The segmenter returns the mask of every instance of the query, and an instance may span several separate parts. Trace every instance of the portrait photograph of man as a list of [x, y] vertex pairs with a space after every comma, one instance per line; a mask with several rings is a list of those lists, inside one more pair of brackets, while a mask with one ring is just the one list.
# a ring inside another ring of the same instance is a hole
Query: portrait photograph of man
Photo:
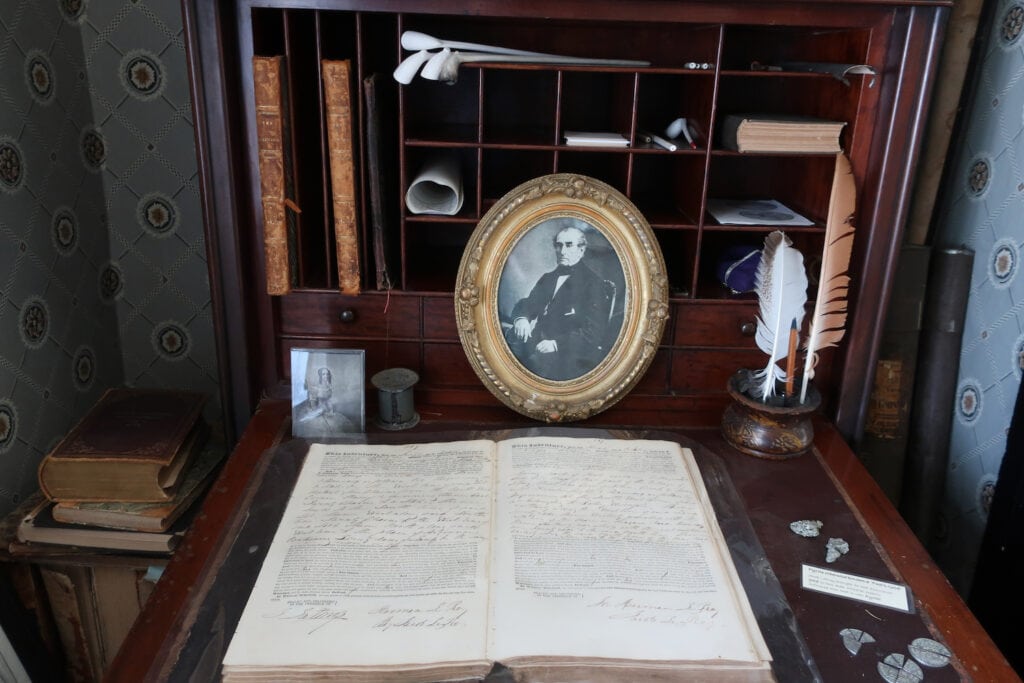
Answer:
[[292, 435], [301, 438], [313, 438], [337, 436], [347, 433], [364, 431], [365, 422], [364, 393], [364, 351], [343, 351], [291, 349], [292, 391]]
[[622, 313], [626, 297], [622, 265], [606, 237], [586, 221], [572, 216], [546, 219], [528, 231], [513, 248], [499, 280], [498, 303], [504, 337], [512, 354], [528, 370], [543, 379], [561, 381], [576, 379], [591, 371], [606, 357], [622, 326]]

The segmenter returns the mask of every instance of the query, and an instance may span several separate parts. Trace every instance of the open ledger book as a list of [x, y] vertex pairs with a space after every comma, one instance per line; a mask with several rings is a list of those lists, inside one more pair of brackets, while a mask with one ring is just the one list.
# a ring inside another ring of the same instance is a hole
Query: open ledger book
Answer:
[[672, 442], [541, 437], [394, 446], [312, 445], [223, 663], [224, 681], [265, 680], [424, 681], [483, 678], [498, 661], [522, 681], [773, 680], [768, 651], [736, 573], [691, 452]]

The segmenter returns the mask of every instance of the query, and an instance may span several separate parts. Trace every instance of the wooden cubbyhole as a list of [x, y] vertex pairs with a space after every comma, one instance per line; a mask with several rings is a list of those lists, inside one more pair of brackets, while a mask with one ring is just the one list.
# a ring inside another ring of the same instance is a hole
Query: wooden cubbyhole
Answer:
[[427, 80], [418, 76], [409, 84], [402, 87], [401, 109], [405, 124], [405, 142], [424, 142], [477, 143], [479, 118], [479, 70], [466, 70], [455, 84], [449, 84]]
[[[638, 137], [634, 149], [660, 151], [664, 148], [655, 144], [642, 142], [639, 132], [646, 131], [665, 137], [665, 128], [677, 118], [683, 117], [693, 124], [695, 134], [691, 134], [699, 151], [707, 147], [706, 131], [710, 130], [709, 124], [712, 110], [714, 81], [712, 71], [683, 74], [641, 73], [639, 79], [637, 114]], [[686, 153], [691, 152], [685, 139], [681, 136], [675, 141], [680, 151]]]
[[721, 149], [721, 136], [722, 124], [726, 116], [756, 113], [806, 116], [847, 123], [840, 137], [841, 146], [847, 150], [851, 149], [854, 127], [850, 124], [857, 119], [858, 108], [862, 103], [862, 96], [874, 97], [878, 90], [849, 87], [830, 77], [795, 75], [751, 75], [722, 76], [718, 96], [716, 129], [720, 133], [715, 137], [716, 148]]
[[474, 220], [479, 219], [478, 208], [478, 150], [473, 147], [407, 147], [405, 156], [406, 170], [402, 192], [403, 196], [403, 203], [409, 187], [417, 178], [421, 172], [437, 159], [455, 158], [461, 173], [463, 196], [463, 205], [456, 216], [438, 216], [430, 214], [415, 214], [410, 212], [406, 205], [405, 209], [407, 219], [412, 221], [441, 219]]
[[455, 287], [456, 276], [465, 247], [476, 224], [467, 222], [449, 222], [438, 216], [436, 220], [407, 223], [403, 240], [406, 290], [424, 292], [452, 292]]
[[[833, 154], [804, 155], [735, 154], [713, 155], [709, 177], [708, 197], [726, 199], [774, 199], [816, 223], [816, 228], [789, 228], [798, 231], [816, 230], [823, 227], [828, 208], [836, 160]], [[705, 220], [705, 230], [734, 229], [738, 226], [721, 226], [708, 214]]]
[[669, 293], [671, 298], [692, 298], [693, 293], [694, 267], [697, 262], [698, 236], [696, 230], [677, 230], [655, 229], [654, 231], [659, 243], [666, 266], [669, 283]]
[[812, 61], [856, 64], [863, 63], [866, 58], [871, 37], [870, 25], [880, 20], [883, 11], [867, 9], [860, 15], [865, 28], [851, 27], [837, 28], [825, 26], [816, 27], [802, 26], [773, 27], [759, 26], [727, 26], [725, 32], [723, 45], [722, 70], [746, 71], [750, 69], [752, 64], [775, 66], [788, 61], [808, 62]]
[[482, 141], [486, 144], [540, 146], [552, 146], [558, 144], [558, 133], [555, 126], [557, 105], [557, 72], [550, 70], [532, 70], [509, 68], [487, 68], [481, 70], [483, 78], [482, 118]]
[[634, 155], [628, 193], [631, 199], [652, 226], [659, 227], [696, 227], [700, 213], [704, 182], [704, 167], [705, 157], [701, 155], [673, 153]]
[[482, 175], [481, 179], [484, 207], [488, 208], [515, 187], [530, 180], [553, 172], [553, 154], [548, 151], [533, 151], [510, 149], [484, 149], [482, 155]]
[[567, 131], [606, 132], [618, 133], [630, 140], [633, 128], [633, 110], [635, 99], [636, 74], [629, 72], [588, 71], [561, 71], [562, 89], [560, 99], [561, 136]]
[[629, 162], [629, 157], [626, 153], [611, 151], [562, 151], [557, 155], [556, 172], [561, 173], [575, 173], [593, 177], [610, 185], [621, 192], [626, 193]]
[[731, 248], [741, 248], [762, 249], [766, 236], [777, 230], [784, 232], [803, 256], [808, 278], [808, 295], [811, 300], [816, 292], [818, 274], [820, 270], [820, 259], [823, 246], [823, 234], [819, 231], [811, 232], [797, 228], [781, 227], [758, 229], [746, 229], [740, 226], [733, 226], [729, 231], [723, 230], [703, 233], [700, 252], [699, 275], [696, 293], [699, 299], [753, 300], [755, 295], [748, 293], [733, 293], [721, 281], [719, 271], [721, 263], [736, 256], [729, 253]]

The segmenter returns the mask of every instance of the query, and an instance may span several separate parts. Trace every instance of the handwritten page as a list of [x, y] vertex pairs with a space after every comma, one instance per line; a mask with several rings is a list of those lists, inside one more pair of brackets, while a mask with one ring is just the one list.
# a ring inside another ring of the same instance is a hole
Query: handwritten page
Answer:
[[487, 566], [492, 517], [493, 443], [482, 441], [414, 446], [373, 446], [313, 445], [224, 661], [226, 668], [310, 666], [379, 667], [438, 662], [485, 661]]
[[623, 658], [646, 660], [710, 660], [759, 661], [770, 658], [748, 608], [732, 566], [691, 453], [670, 442], [537, 438], [508, 440], [499, 444], [497, 510], [492, 582], [491, 655], [502, 661], [541, 660], [546, 657]]

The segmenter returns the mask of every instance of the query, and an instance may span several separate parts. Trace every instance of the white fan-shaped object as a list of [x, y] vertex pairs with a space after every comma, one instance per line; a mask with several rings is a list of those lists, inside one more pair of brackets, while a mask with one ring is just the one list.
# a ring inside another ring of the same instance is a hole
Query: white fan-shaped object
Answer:
[[417, 72], [424, 63], [432, 57], [432, 53], [425, 50], [421, 50], [408, 56], [403, 60], [399, 64], [393, 72], [394, 79], [398, 82], [405, 85], [410, 84]]
[[[425, 79], [430, 80], [439, 80], [442, 72], [446, 65], [446, 62], [451, 58], [453, 54], [450, 48], [446, 47], [433, 55], [426, 63], [423, 68], [420, 75]], [[457, 64], [455, 68], [457, 70]]]
[[427, 34], [411, 30], [403, 32], [401, 39], [401, 44], [404, 49], [412, 51], [446, 48], [456, 50], [471, 50], [496, 54], [530, 56], [555, 56], [542, 53], [488, 45], [456, 41], [443, 40]]

